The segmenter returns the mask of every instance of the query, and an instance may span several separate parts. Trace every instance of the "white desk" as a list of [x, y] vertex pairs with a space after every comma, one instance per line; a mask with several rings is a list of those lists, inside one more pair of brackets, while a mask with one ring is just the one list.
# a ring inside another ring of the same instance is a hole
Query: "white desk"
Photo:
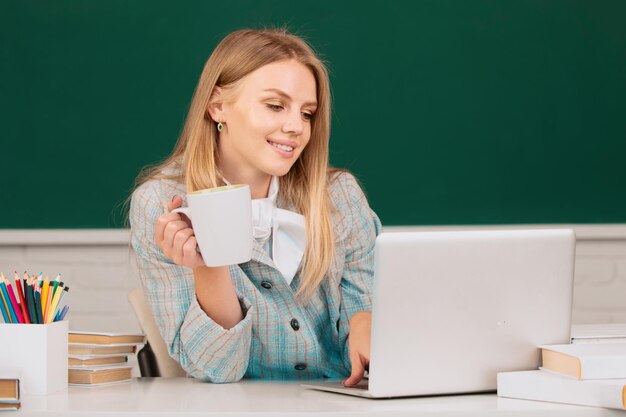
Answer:
[[572, 417], [581, 416], [626, 416], [622, 411], [499, 398], [493, 394], [378, 400], [365, 399], [304, 389], [296, 382], [253, 381], [245, 380], [238, 383], [221, 385], [205, 383], [189, 378], [139, 378], [132, 382], [101, 387], [79, 388], [72, 387], [66, 391], [44, 396], [22, 396], [22, 406], [18, 416], [71, 416], [96, 414], [100, 417], [111, 416], [147, 416], [151, 415], [174, 416], [208, 416], [227, 415], [232, 417], [251, 416], [297, 415], [318, 416], [345, 416], [351, 414], [371, 416], [487, 416], [492, 415], [517, 417], [531, 415]]

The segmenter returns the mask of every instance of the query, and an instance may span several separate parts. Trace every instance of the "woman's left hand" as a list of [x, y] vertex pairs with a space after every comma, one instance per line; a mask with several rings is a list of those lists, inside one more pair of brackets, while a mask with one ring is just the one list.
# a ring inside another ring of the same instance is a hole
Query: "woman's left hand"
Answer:
[[343, 382], [345, 386], [355, 385], [363, 378], [365, 370], [369, 367], [370, 353], [371, 317], [371, 312], [367, 311], [362, 311], [353, 315], [349, 324], [349, 352], [352, 368], [350, 377]]

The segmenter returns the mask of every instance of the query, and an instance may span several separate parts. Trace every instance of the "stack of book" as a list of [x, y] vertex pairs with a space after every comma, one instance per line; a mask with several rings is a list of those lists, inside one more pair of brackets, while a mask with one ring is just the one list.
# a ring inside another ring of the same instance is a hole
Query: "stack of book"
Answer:
[[68, 383], [72, 385], [91, 386], [122, 382], [131, 380], [132, 365], [128, 363], [129, 355], [134, 355], [137, 351], [138, 346], [145, 343], [145, 336], [140, 334], [85, 332], [71, 331], [68, 336]]
[[0, 410], [18, 410], [20, 407], [20, 390], [19, 379], [13, 378], [0, 378]]
[[543, 366], [538, 370], [518, 372], [498, 373], [497, 386], [499, 396], [513, 398], [553, 402], [620, 409], [626, 409], [626, 343], [603, 342], [541, 346]]

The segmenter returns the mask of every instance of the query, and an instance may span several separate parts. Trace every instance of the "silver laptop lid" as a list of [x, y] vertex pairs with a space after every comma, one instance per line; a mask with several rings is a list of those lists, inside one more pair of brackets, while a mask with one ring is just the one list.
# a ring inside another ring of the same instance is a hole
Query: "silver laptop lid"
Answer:
[[375, 269], [369, 392], [376, 397], [474, 392], [496, 390], [496, 372], [535, 369], [540, 365], [539, 344], [569, 343], [574, 269], [575, 237], [572, 230], [518, 230], [514, 231], [473, 231], [451, 232], [385, 233], [378, 235], [375, 252]]

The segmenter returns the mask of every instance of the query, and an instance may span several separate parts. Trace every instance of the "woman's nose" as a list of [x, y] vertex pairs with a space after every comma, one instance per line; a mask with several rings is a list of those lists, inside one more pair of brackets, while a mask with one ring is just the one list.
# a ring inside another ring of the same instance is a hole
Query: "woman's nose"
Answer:
[[298, 112], [292, 112], [287, 119], [283, 125], [283, 133], [291, 133], [297, 135], [302, 135], [304, 127], [304, 122], [301, 114], [298, 110]]

